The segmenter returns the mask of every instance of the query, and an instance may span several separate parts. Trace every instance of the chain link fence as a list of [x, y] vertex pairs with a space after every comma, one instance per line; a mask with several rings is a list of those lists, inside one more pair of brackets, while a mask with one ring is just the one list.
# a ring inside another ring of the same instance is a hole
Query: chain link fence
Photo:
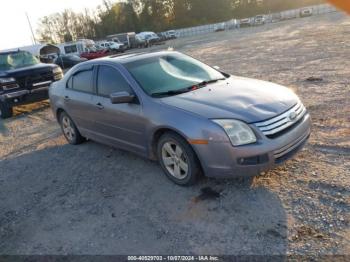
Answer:
[[[267, 14], [264, 15], [265, 19], [264, 23], [272, 23], [285, 20], [294, 19], [302, 17], [302, 10], [312, 10], [312, 13], [309, 15], [317, 15], [335, 12], [339, 11], [333, 6], [328, 4], [318, 5], [312, 6], [275, 13]], [[203, 34], [207, 34], [213, 32], [230, 30], [239, 29], [241, 26], [240, 20], [233, 19], [228, 21], [219, 23], [200, 26], [175, 30], [178, 38], [200, 35]], [[250, 17], [252, 18], [247, 18], [249, 22], [249, 26], [254, 26], [255, 17]]]

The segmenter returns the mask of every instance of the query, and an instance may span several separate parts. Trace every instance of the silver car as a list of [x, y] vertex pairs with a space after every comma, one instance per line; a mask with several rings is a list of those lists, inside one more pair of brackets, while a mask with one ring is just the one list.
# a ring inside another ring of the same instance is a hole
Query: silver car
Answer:
[[180, 185], [192, 185], [203, 174], [210, 177], [254, 176], [283, 162], [302, 148], [310, 134], [310, 116], [298, 97], [288, 88], [272, 83], [229, 75], [207, 65], [179, 52], [158, 52], [154, 53], [135, 54], [106, 58], [82, 63], [71, 69], [61, 81], [52, 84], [49, 91], [53, 112], [61, 126], [64, 135], [70, 144], [79, 144], [89, 139], [133, 152], [150, 159], [159, 161], [166, 175], [174, 182]]

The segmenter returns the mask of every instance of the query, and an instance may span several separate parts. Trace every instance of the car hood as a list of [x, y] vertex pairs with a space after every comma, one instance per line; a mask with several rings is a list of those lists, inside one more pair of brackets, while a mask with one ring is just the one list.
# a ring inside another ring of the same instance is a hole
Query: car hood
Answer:
[[24, 76], [30, 74], [43, 72], [49, 70], [47, 69], [52, 69], [58, 66], [57, 65], [38, 63], [40, 64], [38, 64], [31, 66], [24, 67], [16, 69], [13, 69], [5, 71], [0, 71], [0, 77], [17, 77]]
[[288, 110], [298, 102], [298, 97], [288, 88], [275, 84], [269, 82], [246, 78], [238, 77], [230, 77], [229, 79], [212, 84], [198, 90], [178, 95], [160, 99], [162, 103], [182, 109], [210, 119], [239, 119], [248, 123], [252, 123], [268, 119], [276, 116]]

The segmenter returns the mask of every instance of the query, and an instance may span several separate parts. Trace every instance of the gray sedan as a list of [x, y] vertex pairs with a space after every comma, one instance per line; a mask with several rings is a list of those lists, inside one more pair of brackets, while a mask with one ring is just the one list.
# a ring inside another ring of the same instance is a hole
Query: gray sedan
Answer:
[[71, 69], [61, 81], [52, 84], [49, 91], [53, 112], [61, 126], [64, 135], [70, 144], [79, 144], [89, 139], [112, 146], [128, 150], [147, 158], [159, 161], [166, 175], [174, 182], [180, 185], [192, 185], [203, 174], [210, 177], [254, 176], [283, 162], [302, 148], [310, 134], [310, 116], [298, 97], [288, 88], [272, 83], [229, 75], [207, 65], [186, 55], [176, 52], [157, 52], [110, 57], [82, 63]]

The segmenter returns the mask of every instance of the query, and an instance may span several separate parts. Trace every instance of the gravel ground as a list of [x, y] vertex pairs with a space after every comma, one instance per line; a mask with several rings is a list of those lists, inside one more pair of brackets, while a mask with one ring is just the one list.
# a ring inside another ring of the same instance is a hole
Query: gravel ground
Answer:
[[313, 131], [309, 143], [303, 151], [283, 166], [253, 179], [222, 180], [204, 179], [196, 186], [189, 188], [179, 187], [168, 181], [157, 164], [129, 153], [92, 142], [88, 142], [80, 146], [67, 145], [50, 111], [48, 102], [17, 108], [15, 118], [0, 122], [0, 254], [252, 254], [258, 255], [293, 254], [323, 255], [350, 254], [350, 177], [350, 42], [350, 18], [339, 13], [289, 21], [236, 31], [223, 32], [172, 41], [169, 45], [233, 74], [273, 81], [293, 88], [302, 99], [312, 115]]

